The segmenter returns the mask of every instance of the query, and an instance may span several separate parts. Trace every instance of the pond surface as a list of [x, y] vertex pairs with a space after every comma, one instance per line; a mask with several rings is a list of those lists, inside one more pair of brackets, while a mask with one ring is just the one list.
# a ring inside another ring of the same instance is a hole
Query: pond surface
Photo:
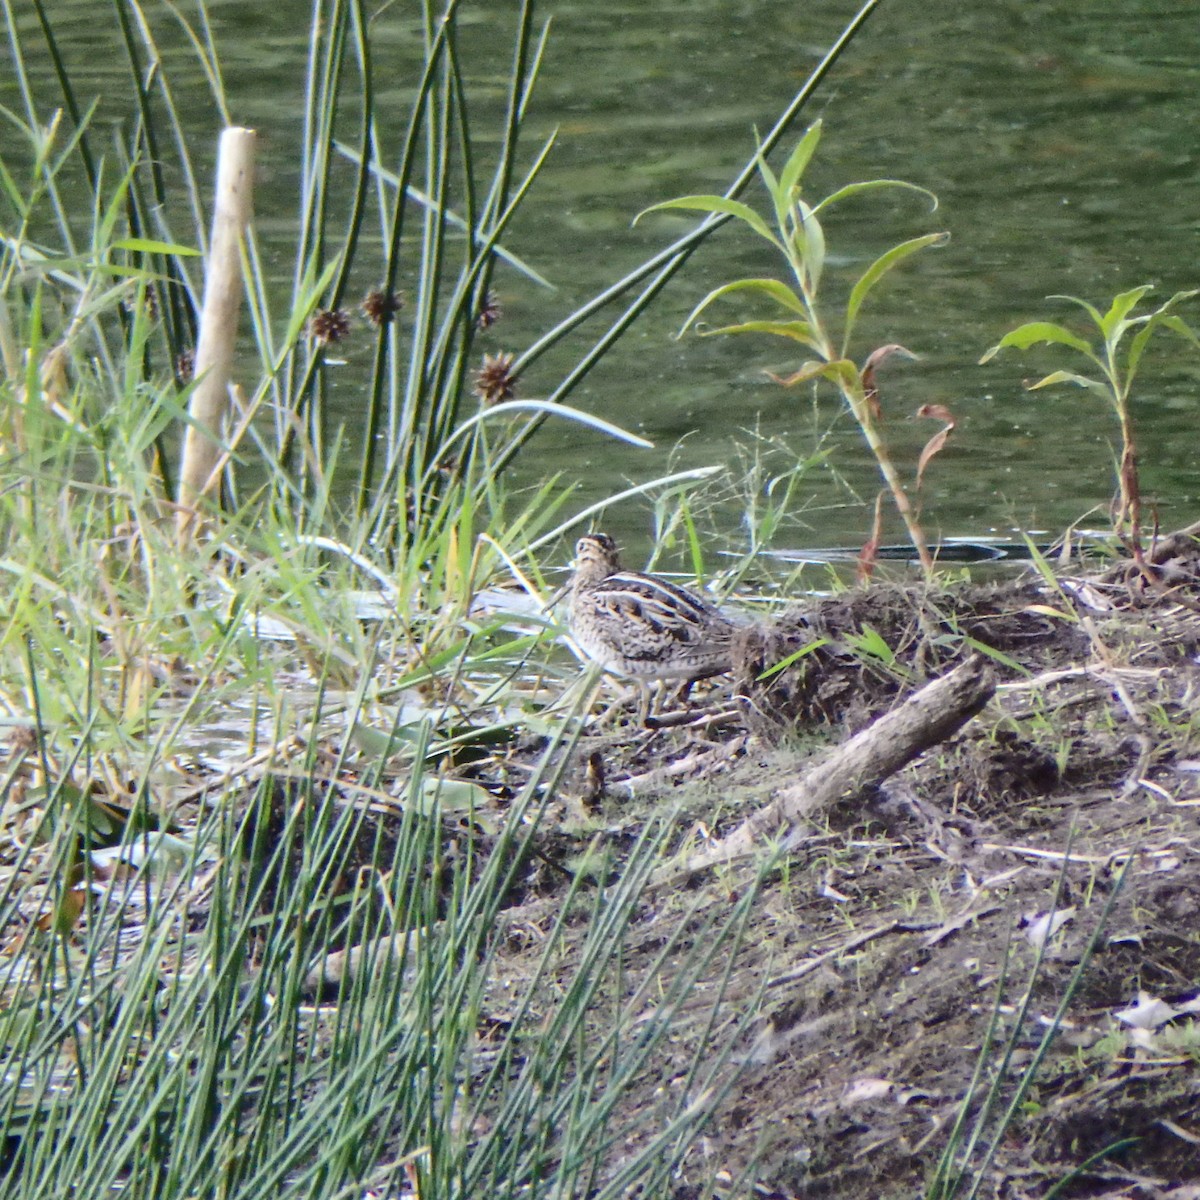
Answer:
[[[1191, 2], [996, 0], [985, 5], [883, 3], [803, 116], [824, 120], [823, 144], [807, 177], [812, 197], [859, 178], [894, 177], [918, 183], [939, 195], [936, 214], [911, 196], [879, 195], [850, 201], [826, 223], [835, 292], [888, 245], [939, 228], [951, 232], [950, 244], [909, 261], [872, 295], [859, 328], [858, 357], [884, 342], [900, 342], [921, 358], [887, 367], [882, 397], [897, 458], [908, 472], [934, 426], [911, 416], [922, 403], [945, 404], [960, 419], [949, 448], [929, 469], [924, 504], [929, 530], [949, 536], [1060, 528], [1098, 506], [1089, 523], [1102, 526], [1112, 489], [1115, 425], [1103, 404], [1077, 388], [1028, 393], [1022, 383], [1057, 366], [1083, 367], [1051, 351], [1005, 352], [984, 367], [977, 360], [1011, 326], [1039, 317], [1076, 322], [1070, 306], [1046, 297], [1067, 292], [1104, 307], [1115, 292], [1150, 282], [1158, 299], [1200, 284], [1200, 166], [1196, 114], [1200, 83], [1200, 23]], [[558, 146], [506, 243], [558, 286], [548, 294], [509, 270], [496, 277], [505, 319], [487, 335], [490, 349], [519, 351], [553, 323], [690, 227], [678, 213], [630, 222], [642, 208], [679, 194], [723, 190], [753, 149], [855, 9], [848, 3], [729, 0], [594, 5], [566, 0], [540, 10], [554, 21], [526, 147], [558, 127]], [[873, 468], [834, 398], [779, 388], [764, 372], [787, 373], [799, 364], [789, 345], [771, 338], [674, 338], [687, 311], [712, 285], [741, 275], [779, 273], [766, 246], [731, 224], [707, 242], [648, 313], [569, 399], [654, 441], [652, 452], [615, 445], [566, 425], [546, 426], [522, 467], [526, 480], [564, 465], [580, 475], [582, 504], [679, 467], [729, 464], [714, 520], [735, 539], [749, 497], [764, 486], [746, 465], [765, 452], [767, 479], [824, 448], [830, 457], [803, 477], [777, 545], [818, 546], [861, 541], [878, 484]], [[266, 179], [258, 201], [259, 227], [286, 265], [295, 200], [287, 148], [298, 127], [309, 5], [299, 0], [252, 6], [228, 1], [208, 4], [237, 120], [261, 129]], [[1196, 417], [1200, 353], [1165, 337], [1148, 359], [1135, 399], [1142, 445], [1143, 488], [1167, 526], [1196, 518], [1200, 502]], [[81, 84], [104, 95], [104, 116], [119, 116], [128, 84], [107, 5], [95, 0], [57, 0], [53, 20]], [[511, 5], [470, 7], [464, 38], [470, 83], [497, 91], [508, 67]], [[390, 5], [375, 15], [377, 64], [406, 59], [411, 31], [402, 5]], [[521, 384], [526, 397], [547, 393], [599, 328], [582, 330], [573, 346], [537, 361]], [[218, 121], [195, 66], [172, 78], [194, 113], [198, 138], [215, 134]], [[643, 548], [653, 526], [648, 502], [634, 500], [605, 515], [608, 527]], [[902, 541], [900, 523], [891, 517], [887, 537]], [[1182, 311], [1200, 324], [1200, 303]]]

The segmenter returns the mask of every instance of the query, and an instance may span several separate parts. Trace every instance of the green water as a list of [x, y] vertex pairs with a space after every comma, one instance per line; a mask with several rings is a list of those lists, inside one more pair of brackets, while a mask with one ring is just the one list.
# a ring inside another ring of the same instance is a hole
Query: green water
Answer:
[[[804, 115], [825, 122], [825, 141], [808, 177], [816, 196], [853, 179], [905, 178], [937, 192], [942, 207], [932, 215], [913, 198], [853, 201], [827, 224], [834, 286], [894, 242], [937, 228], [951, 231], [951, 243], [904, 266], [872, 297], [860, 329], [859, 354], [885, 342], [901, 342], [921, 360], [887, 369], [883, 397], [897, 460], [911, 465], [933, 427], [910, 416], [921, 403], [947, 404], [961, 421], [948, 450], [930, 469], [924, 502], [930, 531], [956, 535], [1062, 526], [1111, 498], [1113, 426], [1106, 409], [1078, 389], [1029, 394], [1021, 383], [1061, 363], [1050, 355], [1007, 352], [983, 368], [977, 359], [1010, 326], [1039, 316], [1068, 319], [1071, 310], [1046, 295], [1071, 292], [1103, 307], [1117, 290], [1152, 282], [1159, 297], [1200, 284], [1199, 23], [1193, 3], [1081, 0], [893, 3], [884, 3]], [[558, 286], [547, 294], [509, 270], [496, 277], [506, 317], [487, 337], [488, 349], [520, 351], [555, 321], [688, 228], [684, 217], [663, 215], [630, 226], [638, 210], [676, 194], [723, 189], [752, 149], [754, 128], [767, 129], [855, 8], [819, 0], [690, 0], [685, 3], [546, 4], [554, 25], [526, 145], [558, 127], [558, 147], [507, 243]], [[547, 425], [522, 468], [525, 479], [561, 467], [580, 479], [579, 505], [674, 468], [720, 463], [732, 467], [715, 519], [734, 535], [745, 506], [747, 447], [784, 444], [767, 465], [777, 471], [809, 455], [822, 435], [832, 465], [808, 473], [777, 543], [797, 546], [855, 542], [864, 535], [877, 478], [835, 400], [777, 387], [764, 374], [795, 369], [787, 344], [762, 338], [674, 340], [681, 318], [707, 289], [725, 278], [778, 272], [766, 247], [729, 226], [692, 259], [655, 307], [576, 391], [570, 401], [651, 438], [653, 452], [618, 447], [568, 425]], [[264, 166], [257, 222], [282, 270], [289, 264], [296, 182], [288, 153], [297, 135], [309, 7], [295, 0], [259, 5], [209, 3], [236, 120], [260, 129]], [[1148, 362], [1137, 398], [1145, 490], [1166, 526], [1195, 518], [1200, 492], [1194, 421], [1200, 354], [1166, 338]], [[127, 80], [107, 4], [97, 0], [57, 0], [52, 18], [82, 87], [103, 96], [102, 120], [125, 113]], [[508, 67], [511, 5], [469, 6], [463, 40], [469, 87], [498, 96]], [[392, 4], [373, 20], [384, 103], [400, 111], [413, 34], [402, 4]], [[194, 65], [172, 75], [201, 139], [215, 136], [218, 120]], [[545, 395], [598, 326], [529, 370], [521, 394]], [[650, 534], [649, 506], [633, 501], [606, 516], [605, 523], [634, 542]], [[338, 393], [348, 415], [357, 401], [348, 385]], [[55, 97], [48, 64], [42, 63], [47, 104]]]

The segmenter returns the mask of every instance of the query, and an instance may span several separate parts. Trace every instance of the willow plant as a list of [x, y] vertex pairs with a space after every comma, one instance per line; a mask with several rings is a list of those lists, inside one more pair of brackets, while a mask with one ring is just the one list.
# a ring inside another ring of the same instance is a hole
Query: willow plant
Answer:
[[769, 301], [779, 316], [754, 319], [701, 332], [705, 334], [769, 334], [793, 341], [816, 356], [780, 382], [792, 386], [820, 379], [832, 384], [843, 398], [877, 464], [927, 576], [933, 573], [933, 560], [917, 512], [904, 487], [882, 431], [875, 373], [881, 361], [892, 353], [909, 353], [896, 345], [877, 348], [860, 365], [849, 356], [858, 315], [869, 294], [887, 273], [920, 250], [947, 242], [947, 232], [930, 233], [896, 244], [872, 262], [853, 284], [835, 324], [821, 290], [828, 258], [822, 215], [834, 205], [850, 197], [880, 189], [901, 189], [927, 196], [936, 209], [936, 197], [924, 188], [899, 180], [872, 180], [849, 184], [811, 205], [802, 196], [803, 176], [819, 144], [822, 126], [816, 121], [802, 137], [777, 176], [761, 151], [757, 157], [757, 171], [772, 203], [767, 217], [746, 203], [725, 196], [691, 195], [656, 204], [642, 213], [679, 209], [721, 214], [734, 218], [777, 250], [790, 272], [790, 282], [760, 277], [738, 279], [715, 288], [692, 310], [682, 329], [692, 327], [713, 302], [744, 293]]
[[1104, 313], [1087, 301], [1069, 296], [1054, 297], [1076, 305], [1087, 314], [1100, 338], [1093, 341], [1058, 323], [1044, 320], [1025, 323], [1010, 331], [982, 357], [981, 363], [987, 363], [1004, 348], [1025, 350], [1042, 343], [1065, 348], [1083, 356], [1095, 370], [1086, 374], [1060, 368], [1028, 385], [1031, 391], [1065, 383], [1081, 387], [1107, 404], [1118, 422], [1121, 446], [1117, 470], [1117, 493], [1113, 513], [1114, 532], [1125, 540], [1136, 560], [1142, 557], [1141, 495], [1136, 434], [1132, 408], [1132, 388], [1151, 338], [1160, 330], [1173, 332], [1200, 349], [1200, 337], [1174, 310], [1176, 306], [1200, 294], [1197, 290], [1178, 291], [1154, 310], [1135, 315], [1136, 308], [1152, 289], [1151, 285], [1142, 285], [1117, 295]]

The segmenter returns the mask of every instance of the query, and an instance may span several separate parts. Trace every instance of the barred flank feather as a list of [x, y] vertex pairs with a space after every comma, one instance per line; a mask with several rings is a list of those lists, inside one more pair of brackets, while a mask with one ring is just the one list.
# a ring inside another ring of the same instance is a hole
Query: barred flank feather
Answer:
[[697, 680], [729, 670], [733, 623], [693, 593], [652, 575], [621, 570], [616, 544], [605, 534], [588, 534], [578, 541], [570, 607], [571, 633], [582, 650], [608, 670], [640, 681], [664, 679]]

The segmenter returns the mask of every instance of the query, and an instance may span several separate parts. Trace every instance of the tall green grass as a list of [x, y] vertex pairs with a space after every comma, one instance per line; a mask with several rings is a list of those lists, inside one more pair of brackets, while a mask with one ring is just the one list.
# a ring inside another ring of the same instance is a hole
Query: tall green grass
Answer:
[[[552, 777], [557, 742], [548, 749], [495, 841], [450, 863], [437, 810], [421, 801], [424, 779], [417, 769], [388, 820], [342, 800], [311, 768], [292, 782], [267, 772], [241, 805], [216, 803], [162, 844], [130, 832], [124, 847], [146, 851], [141, 869], [102, 885], [74, 937], [32, 931], [4, 968], [0, 1116], [7, 1139], [6, 1196], [105, 1195], [116, 1185], [137, 1196], [255, 1195], [336, 1196], [371, 1187], [400, 1190], [414, 1170], [423, 1195], [622, 1193], [628, 1185], [664, 1185], [680, 1152], [711, 1111], [729, 1071], [723, 1054], [694, 1061], [634, 1153], [612, 1151], [643, 1128], [644, 1115], [621, 1111], [627, 1092], [657, 1070], [679, 1005], [738, 941], [750, 898], [708, 943], [703, 918], [684, 912], [667, 938], [692, 937], [702, 947], [664, 980], [653, 970], [627, 973], [621, 962], [643, 884], [662, 853], [670, 822], [650, 826], [607, 895], [565, 895], [524, 975], [502, 986], [493, 975], [506, 943], [501, 907], [520, 879]], [[364, 962], [319, 1003], [308, 980], [333, 940], [348, 933], [367, 951]], [[350, 843], [365, 836], [372, 847], [349, 894], [333, 889]], [[12, 876], [0, 893], [0, 917], [21, 924], [28, 898]], [[79, 822], [81, 807], [62, 789], [47, 799], [47, 820]], [[397, 927], [411, 931], [395, 952], [389, 939]]]
[[[515, 211], [545, 165], [547, 145], [525, 146], [521, 130], [547, 40], [529, 2], [513, 9], [505, 101], [490, 106], [471, 95], [458, 51], [459, 0], [418, 7], [422, 40], [403, 124], [379, 121], [369, 7], [354, 0], [313, 0], [305, 78], [296, 232], [289, 270], [274, 277], [254, 236], [244, 247], [249, 316], [220, 503], [210, 507], [198, 549], [182, 551], [174, 538], [173, 462], [191, 388], [183, 360], [194, 341], [207, 231], [209, 129], [198, 129], [177, 100], [174, 70], [199, 65], [223, 119], [237, 115], [205, 7], [116, 0], [110, 10], [127, 58], [127, 107], [116, 127], [72, 76], [46, 0], [0, 1], [17, 96], [0, 165], [0, 567], [7, 601], [0, 630], [0, 691], [10, 749], [4, 765], [0, 910], [8, 950], [0, 970], [0, 1168], [6, 1196], [277, 1196], [446, 1195], [661, 1195], [732, 1076], [722, 1050], [748, 1010], [726, 1019], [717, 985], [707, 1032], [649, 1117], [631, 1099], [662, 1071], [679, 1007], [697, 979], [721, 982], [754, 899], [753, 888], [708, 932], [704, 914], [662, 915], [666, 949], [637, 977], [624, 961], [642, 884], [677, 836], [669, 820], [652, 823], [603, 891], [578, 878], [534, 923], [542, 949], [525, 976], [504, 987], [507, 923], [580, 720], [571, 708], [540, 718], [546, 741], [523, 786], [501, 806], [456, 766], [537, 715], [571, 674], [550, 659], [532, 681], [522, 664], [538, 642], [472, 610], [473, 596], [494, 579], [518, 580], [541, 602], [549, 592], [540, 557], [577, 521], [570, 477], [555, 477], [518, 502], [506, 493], [505, 474], [546, 419], [578, 420], [613, 437], [639, 440], [564, 401], [722, 219], [706, 219], [515, 356], [515, 374], [606, 310], [610, 319], [544, 399], [483, 404], [470, 388], [479, 357], [477, 319], [498, 260], [541, 284], [504, 240]], [[400, 318], [379, 324], [361, 389], [363, 425], [346, 430], [337, 415], [336, 345], [313, 335], [315, 315], [351, 308], [364, 275], [384, 294], [406, 293]], [[368, 961], [321, 1004], [305, 983], [331, 946], [359, 945]], [[763, 141], [767, 154], [879, 0], [870, 0]], [[695, 470], [633, 485], [632, 493], [686, 487], [710, 473]], [[216, 771], [195, 782], [176, 756], [192, 748]], [[754, 174], [749, 161], [728, 189], [735, 195]]]
[[[7, 46], [21, 104], [5, 116], [10, 135], [0, 192], [0, 356], [5, 365], [3, 413], [6, 572], [16, 581], [0, 683], [15, 695], [25, 689], [24, 645], [66, 643], [57, 657], [66, 691], [78, 697], [68, 736], [90, 723], [97, 700], [108, 705], [95, 727], [120, 742], [124, 721], [148, 723], [155, 690], [145, 678], [178, 656], [204, 680], [187, 718], [199, 723], [226, 701], [225, 677], [274, 697], [273, 667], [244, 632], [266, 616], [282, 622], [295, 638], [296, 658], [348, 681], [380, 651], [339, 598], [355, 586], [378, 590], [394, 617], [384, 636], [394, 689], [440, 672], [464, 678], [476, 653], [492, 654], [501, 622], [482, 627], [470, 615], [474, 592], [495, 578], [518, 578], [542, 601], [547, 592], [536, 555], [591, 512], [572, 511], [573, 478], [557, 477], [517, 502], [506, 493], [505, 473], [545, 419], [570, 420], [636, 444], [641, 440], [563, 401], [724, 217], [712, 216], [556, 325], [511, 363], [515, 375], [609, 307], [618, 313], [545, 398], [486, 404], [470, 392], [479, 317], [497, 260], [540, 281], [503, 242], [512, 217], [545, 163], [546, 145], [523, 146], [522, 127], [547, 40], [528, 2], [512, 12], [509, 82], [502, 103], [476, 101], [458, 57], [458, 0], [419, 8], [421, 36], [404, 124], [378, 118], [369, 12], [353, 0], [319, 0], [312, 9], [298, 164], [299, 202], [291, 270], [272, 277], [253, 233], [246, 242], [248, 335], [238, 366], [234, 417], [220, 436], [227, 456], [220, 507], [213, 503], [200, 558], [172, 546], [173, 462], [191, 387], [182, 363], [193, 343], [207, 231], [207, 165], [212, 138], [182, 111], [172, 74], [199, 65], [219, 114], [232, 121], [238, 106], [226, 90], [219, 47], [205, 10], [119, 0], [112, 15], [128, 64], [127, 119], [114, 129], [72, 77], [45, 0], [31, 0], [38, 26], [28, 33], [27, 10], [4, 0]], [[400, 318], [379, 323], [370, 368], [358, 377], [330, 369], [337, 346], [313, 335], [315, 313], [339, 311], [351, 302], [351, 280], [366, 277], [407, 297]], [[868, 2], [764, 139], [767, 154], [876, 4]], [[680, 496], [711, 473], [700, 469], [638, 484], [633, 490]], [[345, 429], [335, 400], [338, 387], [366, 400], [361, 425]], [[733, 196], [752, 179], [757, 154], [727, 189]], [[115, 654], [118, 702], [111, 702], [108, 664]]]

